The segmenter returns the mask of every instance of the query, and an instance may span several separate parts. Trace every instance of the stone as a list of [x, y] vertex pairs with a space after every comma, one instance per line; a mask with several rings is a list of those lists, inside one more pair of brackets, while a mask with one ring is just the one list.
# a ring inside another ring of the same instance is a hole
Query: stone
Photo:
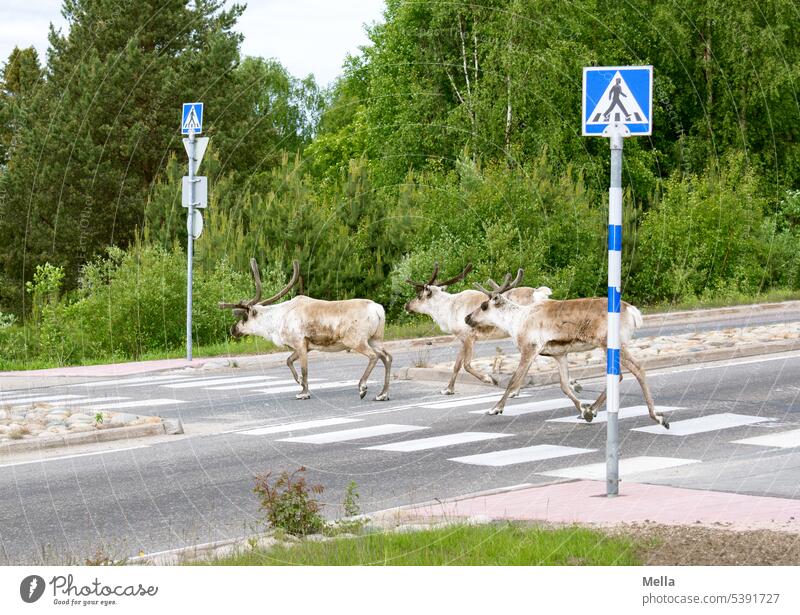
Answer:
[[84, 423], [95, 423], [95, 418], [87, 414], [80, 413], [76, 413], [71, 415], [67, 420], [67, 424]]
[[139, 418], [138, 416], [133, 414], [127, 413], [118, 413], [111, 418], [110, 423], [113, 426], [125, 426], [131, 424]]
[[91, 432], [96, 431], [95, 426], [91, 424], [81, 423], [75, 423], [70, 426], [69, 431], [72, 433]]

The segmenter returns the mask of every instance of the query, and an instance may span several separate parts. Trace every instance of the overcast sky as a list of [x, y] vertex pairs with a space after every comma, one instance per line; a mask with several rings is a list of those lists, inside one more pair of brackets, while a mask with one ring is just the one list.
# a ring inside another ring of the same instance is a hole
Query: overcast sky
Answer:
[[[320, 85], [328, 85], [340, 72], [342, 63], [347, 53], [357, 53], [358, 47], [368, 42], [363, 25], [382, 20], [383, 0], [250, 0], [237, 28], [245, 37], [242, 46], [243, 54], [276, 58], [294, 75], [302, 78], [312, 72]], [[12, 0], [0, 0], [0, 62], [4, 63], [15, 46], [24, 47], [32, 45], [38, 50], [42, 63], [46, 58], [48, 23], [64, 28], [65, 24], [60, 12], [61, 0], [26, 0], [19, 2]]]

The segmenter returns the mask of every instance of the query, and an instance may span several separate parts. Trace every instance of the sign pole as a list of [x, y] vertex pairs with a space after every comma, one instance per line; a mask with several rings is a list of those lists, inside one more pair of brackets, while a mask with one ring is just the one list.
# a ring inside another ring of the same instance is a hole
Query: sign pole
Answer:
[[187, 361], [192, 361], [192, 311], [193, 261], [193, 231], [195, 204], [195, 146], [196, 144], [194, 131], [190, 131], [188, 137], [188, 167], [189, 189], [190, 193], [189, 198], [188, 217], [189, 223], [187, 226], [188, 230], [187, 253], [187, 298], [186, 321], [186, 347]]
[[607, 348], [607, 433], [606, 458], [607, 496], [614, 497], [619, 494], [619, 452], [618, 429], [620, 365], [620, 331], [621, 285], [622, 213], [622, 189], [621, 185], [623, 144], [625, 128], [614, 123], [609, 127], [611, 163], [609, 198], [608, 247], [608, 315]]

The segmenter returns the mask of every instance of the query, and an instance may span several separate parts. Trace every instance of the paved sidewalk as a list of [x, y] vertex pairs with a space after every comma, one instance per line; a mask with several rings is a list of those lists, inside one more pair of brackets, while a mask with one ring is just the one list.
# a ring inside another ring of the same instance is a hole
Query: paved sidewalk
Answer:
[[395, 509], [378, 513], [377, 517], [385, 523], [431, 522], [460, 519], [524, 520], [563, 524], [594, 524], [602, 526], [636, 523], [655, 523], [667, 525], [699, 525], [740, 531], [761, 529], [800, 533], [800, 500], [746, 495], [627, 482], [620, 484], [620, 496], [613, 498], [605, 497], [605, 481], [578, 480], [542, 486], [521, 487], [484, 495], [467, 496], [439, 503], [430, 503]]

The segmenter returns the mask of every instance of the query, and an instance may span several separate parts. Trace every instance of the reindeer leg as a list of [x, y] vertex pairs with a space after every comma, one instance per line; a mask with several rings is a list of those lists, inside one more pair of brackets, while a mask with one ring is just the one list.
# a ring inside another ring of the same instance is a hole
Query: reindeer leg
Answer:
[[492, 376], [488, 374], [483, 374], [472, 367], [471, 362], [473, 355], [475, 338], [472, 335], [463, 340], [463, 365], [465, 370], [479, 380], [485, 383], [490, 384], [497, 385], [498, 381]]
[[359, 345], [352, 348], [355, 351], [365, 356], [369, 359], [368, 364], [359, 382], [359, 394], [361, 399], [365, 398], [367, 391], [367, 381], [378, 360], [378, 355], [367, 342], [361, 342]]
[[392, 356], [386, 351], [380, 341], [370, 340], [368, 343], [373, 350], [377, 353], [384, 367], [385, 373], [384, 383], [382, 391], [376, 396], [375, 401], [382, 401], [389, 400], [389, 389], [392, 360]]
[[299, 354], [295, 349], [291, 355], [287, 358], [286, 363], [290, 370], [292, 374], [294, 379], [298, 384], [302, 384], [299, 377], [297, 372], [294, 366], [294, 362], [296, 361], [299, 356]]
[[[553, 359], [557, 362], [559, 373], [560, 387], [562, 391], [574, 404], [581, 418], [586, 418], [585, 413], [589, 411], [590, 406], [581, 402], [578, 398], [572, 387], [569, 378], [568, 363], [566, 355], [551, 355]], [[591, 420], [592, 417], [586, 420]]]
[[525, 377], [532, 362], [538, 355], [540, 350], [537, 346], [535, 351], [532, 347], [526, 347], [521, 351], [520, 362], [508, 385], [506, 390], [501, 398], [492, 409], [486, 411], [486, 414], [493, 415], [502, 414], [505, 405], [508, 398], [512, 392], [519, 389]]
[[296, 399], [310, 399], [310, 392], [308, 386], [308, 349], [306, 340], [303, 340], [302, 344], [294, 351], [299, 357], [301, 368], [301, 381], [298, 383], [303, 387], [300, 393], [296, 395]]
[[457, 376], [463, 364], [464, 350], [466, 342], [462, 341], [461, 347], [460, 347], [454, 364], [453, 373], [447, 387], [441, 391], [441, 394], [446, 395], [454, 395], [454, 387]]
[[621, 360], [624, 366], [632, 373], [639, 383], [643, 393], [648, 409], [650, 417], [658, 423], [669, 429], [669, 424], [663, 414], [655, 411], [654, 402], [647, 383], [644, 370], [632, 357], [625, 347], [621, 348]]

